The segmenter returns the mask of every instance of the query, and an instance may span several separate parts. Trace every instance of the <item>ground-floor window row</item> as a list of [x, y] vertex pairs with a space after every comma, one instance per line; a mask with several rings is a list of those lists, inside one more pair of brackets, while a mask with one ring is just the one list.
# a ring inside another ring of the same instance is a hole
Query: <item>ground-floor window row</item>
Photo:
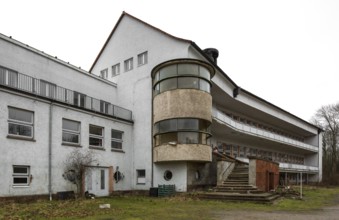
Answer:
[[222, 111], [225, 114], [232, 119], [238, 122], [248, 125], [252, 127], [261, 129], [271, 133], [276, 134], [289, 138], [302, 142], [304, 142], [304, 137], [293, 135], [267, 125], [264, 125], [260, 123], [252, 121], [252, 120], [242, 117], [235, 115], [234, 114]]
[[[34, 139], [34, 113], [35, 112], [8, 106], [8, 135], [9, 137], [30, 139]], [[64, 118], [62, 120], [62, 143], [68, 145], [81, 146], [81, 123], [82, 122]], [[104, 135], [104, 127], [96, 125], [89, 124], [89, 146], [100, 149], [104, 149], [105, 138]], [[111, 129], [110, 145], [112, 150], [122, 150], [123, 138], [123, 132], [115, 129]]]
[[251, 147], [242, 146], [223, 143], [218, 142], [220, 143], [217, 143], [218, 151], [222, 153], [235, 158], [238, 157], [244, 157], [253, 156], [261, 158], [263, 158], [277, 162], [296, 164], [304, 165], [305, 160], [303, 156], [284, 153], [280, 153], [271, 151], [268, 151]]

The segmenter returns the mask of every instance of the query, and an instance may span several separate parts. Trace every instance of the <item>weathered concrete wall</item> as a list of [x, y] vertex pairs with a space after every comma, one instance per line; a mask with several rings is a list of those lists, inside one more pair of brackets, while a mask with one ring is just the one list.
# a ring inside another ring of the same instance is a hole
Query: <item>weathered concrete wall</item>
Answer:
[[187, 185], [188, 191], [192, 191], [192, 190], [204, 188], [210, 186], [215, 186], [216, 184], [217, 177], [216, 170], [216, 165], [217, 165], [215, 160], [214, 160], [210, 163], [188, 163], [187, 166], [188, 171], [187, 172]]
[[212, 151], [211, 147], [207, 145], [193, 144], [179, 144], [174, 146], [170, 145], [166, 144], [168, 145], [163, 145], [155, 147], [154, 148], [154, 162], [180, 161], [192, 161], [207, 162], [211, 162], [212, 160]]
[[223, 181], [227, 179], [231, 172], [233, 171], [235, 164], [234, 162], [224, 161], [218, 161], [217, 164], [217, 185], [223, 184], [222, 183]]
[[205, 119], [206, 120], [211, 121], [212, 107], [212, 99], [211, 95], [205, 92], [193, 89], [176, 89], [178, 90], [168, 91], [158, 95], [154, 99], [154, 123], [162, 120], [174, 118], [180, 118], [185, 117]]
[[254, 159], [250, 159], [249, 162], [249, 184], [255, 186], [256, 186], [256, 160]]

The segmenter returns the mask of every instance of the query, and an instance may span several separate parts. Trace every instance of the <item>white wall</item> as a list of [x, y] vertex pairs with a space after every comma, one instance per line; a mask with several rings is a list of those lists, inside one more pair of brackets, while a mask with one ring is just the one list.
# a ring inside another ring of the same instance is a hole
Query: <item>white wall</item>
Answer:
[[[1, 153], [0, 156], [0, 175], [2, 179], [0, 182], [0, 196], [30, 195], [35, 194], [48, 194], [48, 160], [50, 103], [17, 94], [9, 93], [2, 90], [0, 93], [0, 100], [5, 100], [0, 103], [0, 134], [2, 142], [0, 146]], [[75, 190], [75, 186], [62, 178], [65, 157], [76, 147], [62, 145], [62, 118], [70, 119], [81, 122], [81, 148], [77, 148], [86, 151], [89, 149], [89, 124], [97, 125], [104, 127], [104, 145], [105, 151], [97, 150], [93, 150], [100, 166], [108, 166], [119, 167], [120, 172], [124, 173], [125, 178], [117, 184], [114, 185], [114, 190], [128, 190], [132, 188], [133, 174], [130, 169], [132, 165], [132, 154], [133, 146], [132, 133], [133, 125], [110, 118], [101, 116], [95, 114], [69, 107], [60, 105], [52, 105], [52, 193], [68, 190]], [[8, 131], [8, 106], [25, 109], [34, 112], [34, 141], [12, 139], [6, 138]], [[29, 187], [13, 187], [12, 165], [26, 165], [30, 166], [33, 179]], [[118, 152], [111, 152], [110, 139], [111, 141], [111, 129], [120, 130], [124, 132], [123, 137], [123, 149], [124, 153]]]
[[[154, 168], [155, 175], [154, 182], [154, 186], [157, 187], [160, 183], [160, 185], [164, 184], [169, 185], [175, 184], [175, 188], [177, 192], [186, 192], [187, 190], [187, 163], [185, 162], [176, 162], [174, 163], [160, 163], [155, 165]], [[171, 171], [173, 175], [171, 180], [168, 180], [168, 181], [164, 179], [164, 174], [166, 170], [167, 170]]]

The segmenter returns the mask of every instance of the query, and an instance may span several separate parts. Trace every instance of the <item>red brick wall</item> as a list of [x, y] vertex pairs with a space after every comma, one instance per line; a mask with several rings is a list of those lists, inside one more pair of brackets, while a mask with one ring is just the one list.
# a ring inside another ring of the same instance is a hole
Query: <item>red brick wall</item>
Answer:
[[270, 189], [276, 189], [279, 183], [279, 164], [271, 161], [260, 159], [256, 159], [256, 184], [257, 188], [263, 191], [270, 191]]

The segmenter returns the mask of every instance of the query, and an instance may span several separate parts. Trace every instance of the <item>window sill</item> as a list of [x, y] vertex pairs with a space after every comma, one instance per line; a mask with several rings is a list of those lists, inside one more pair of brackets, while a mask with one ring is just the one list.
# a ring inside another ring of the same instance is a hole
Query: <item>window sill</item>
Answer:
[[14, 185], [11, 187], [16, 188], [28, 188], [31, 186], [27, 185]]
[[146, 183], [137, 183], [137, 185], [146, 185]]
[[105, 151], [107, 150], [103, 147], [89, 146], [89, 149], [92, 149]]
[[63, 143], [60, 145], [74, 147], [79, 147], [79, 148], [83, 147], [79, 144], [65, 143]]
[[30, 137], [19, 136], [11, 135], [7, 135], [8, 140], [9, 139], [13, 139], [20, 140], [29, 141], [36, 142], [36, 140], [34, 138]]
[[111, 149], [111, 153], [112, 152], [124, 153], [126, 152], [121, 149]]

